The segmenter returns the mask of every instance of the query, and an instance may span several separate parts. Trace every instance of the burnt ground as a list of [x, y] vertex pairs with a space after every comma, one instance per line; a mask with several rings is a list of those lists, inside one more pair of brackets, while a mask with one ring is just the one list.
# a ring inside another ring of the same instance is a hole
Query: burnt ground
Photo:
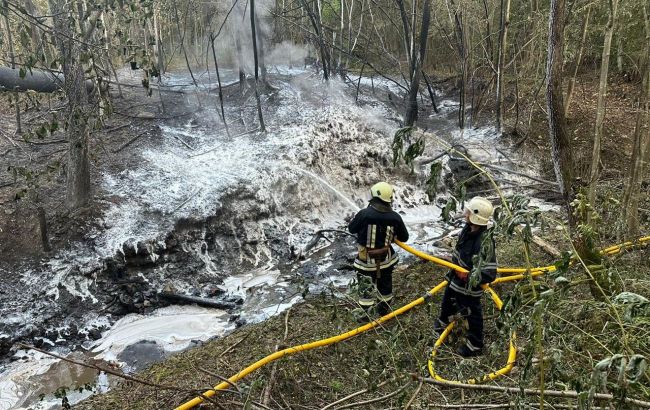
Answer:
[[[45, 211], [51, 254], [82, 238], [84, 233], [114, 198], [106, 196], [98, 185], [100, 169], [126, 169], [135, 158], [131, 153], [138, 150], [145, 144], [152, 144], [161, 135], [155, 119], [177, 115], [187, 112], [183, 95], [175, 93], [165, 93], [169, 113], [161, 114], [157, 96], [148, 97], [144, 89], [133, 87], [123, 87], [124, 98], [120, 98], [113, 89], [114, 114], [104, 122], [102, 129], [92, 132], [89, 142], [91, 163], [92, 200], [86, 208], [72, 211], [65, 204], [65, 168], [67, 144], [63, 132], [56, 132], [41, 139], [33, 138], [28, 141], [16, 134], [14, 110], [4, 103], [0, 108], [0, 152], [2, 156], [2, 169], [0, 175], [0, 252], [3, 265], [10, 267], [16, 263], [34, 260], [49, 256], [43, 249], [36, 209], [41, 206]], [[64, 107], [59, 95], [33, 97], [40, 104], [22, 113], [23, 132], [37, 128], [47, 120], [51, 112], [62, 114]], [[144, 134], [126, 148], [119, 149], [134, 137]]]

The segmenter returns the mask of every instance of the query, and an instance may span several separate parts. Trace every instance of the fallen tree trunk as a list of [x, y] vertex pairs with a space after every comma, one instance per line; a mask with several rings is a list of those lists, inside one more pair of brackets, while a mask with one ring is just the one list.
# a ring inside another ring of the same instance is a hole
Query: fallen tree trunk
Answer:
[[[11, 90], [24, 91], [31, 90], [41, 92], [50, 93], [61, 89], [64, 83], [64, 78], [63, 73], [51, 71], [53, 72], [33, 68], [26, 71], [24, 78], [21, 78], [19, 69], [12, 69], [8, 67], [0, 67], [0, 90]], [[89, 93], [93, 90], [93, 82], [90, 80], [86, 80], [86, 88]]]
[[210, 307], [214, 308], [223, 309], [232, 309], [236, 307], [236, 304], [232, 302], [222, 301], [209, 298], [205, 298], [196, 296], [185, 295], [171, 292], [160, 292], [159, 295], [161, 297], [178, 303], [187, 304], [196, 304], [200, 306]]

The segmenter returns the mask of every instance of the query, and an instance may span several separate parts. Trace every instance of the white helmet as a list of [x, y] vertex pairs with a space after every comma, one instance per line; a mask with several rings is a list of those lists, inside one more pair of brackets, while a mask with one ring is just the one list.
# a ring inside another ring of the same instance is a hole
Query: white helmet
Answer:
[[372, 186], [370, 190], [371, 190], [371, 196], [374, 198], [378, 198], [384, 202], [388, 203], [392, 203], [393, 197], [393, 187], [389, 184], [385, 182], [379, 182]]
[[488, 225], [488, 220], [492, 217], [494, 209], [490, 201], [485, 198], [477, 196], [472, 198], [465, 206], [466, 211], [470, 213], [468, 217], [470, 222], [475, 225], [484, 226]]

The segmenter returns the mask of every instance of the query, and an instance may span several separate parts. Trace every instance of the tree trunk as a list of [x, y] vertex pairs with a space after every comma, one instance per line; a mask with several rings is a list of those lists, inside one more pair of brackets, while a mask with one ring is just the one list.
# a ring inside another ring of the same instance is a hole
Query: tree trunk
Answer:
[[574, 200], [573, 179], [573, 162], [571, 142], [567, 132], [564, 111], [562, 92], [562, 76], [565, 10], [565, 0], [551, 0], [549, 19], [548, 54], [547, 58], [546, 75], [547, 82], [546, 91], [550, 140], [553, 165], [556, 177], [569, 218], [569, 224], [572, 229], [576, 226], [569, 204]]
[[588, 189], [588, 199], [590, 204], [594, 205], [595, 201], [595, 187], [599, 173], [601, 142], [606, 108], [605, 107], [607, 95], [607, 85], [611, 45], [615, 23], [617, 15], [618, 0], [610, 0], [610, 12], [605, 34], [601, 65], [597, 108], [596, 117], [594, 141]]
[[320, 12], [317, 17], [311, 8], [310, 8], [305, 0], [301, 0], [301, 3], [317, 35], [323, 68], [323, 72], [325, 81], [329, 81], [329, 69], [328, 65], [329, 59], [328, 52], [323, 38], [322, 25], [320, 22]]
[[221, 116], [225, 126], [227, 134], [230, 135], [229, 132], [224, 110], [222, 86], [221, 82], [219, 69], [218, 62], [216, 55], [215, 47], [214, 43], [217, 38], [211, 33], [210, 38], [213, 58], [214, 60], [216, 75], [217, 75], [218, 87], [219, 99], [221, 112]]
[[641, 184], [645, 170], [645, 163], [650, 152], [650, 133], [648, 129], [650, 118], [650, 20], [648, 19], [647, 12], [644, 6], [645, 25], [646, 37], [644, 59], [641, 70], [642, 74], [642, 85], [639, 95], [631, 159], [631, 165], [627, 183], [625, 189], [621, 206], [622, 212], [622, 219], [626, 228], [627, 237], [631, 238], [638, 236], [639, 230], [638, 208]]
[[250, 0], [250, 20], [252, 35], [252, 40], [254, 60], [255, 86], [255, 91], [260, 128], [262, 132], [266, 131], [262, 113], [261, 102], [259, 92], [259, 86], [258, 82], [259, 76], [258, 53], [257, 46], [256, 23], [255, 18], [255, 0]]
[[507, 35], [510, 18], [510, 0], [501, 0], [501, 16], [499, 46], [497, 61], [496, 88], [496, 124], [497, 132], [501, 132], [503, 127], [504, 105], [504, 81], [503, 79], [507, 45]]
[[155, 43], [156, 43], [156, 54], [158, 70], [160, 75], [164, 74], [165, 70], [164, 64], [162, 40], [160, 32], [159, 19], [159, 4], [157, 1], [154, 6], [153, 19]]
[[238, 33], [234, 34], [238, 68], [239, 81], [239, 85], [240, 91], [244, 92], [243, 91], [246, 84], [246, 75], [244, 69], [244, 64], [242, 51], [241, 44]]
[[69, 146], [68, 152], [66, 201], [71, 208], [75, 209], [86, 205], [90, 198], [90, 174], [88, 152], [89, 123], [92, 117], [85, 85], [84, 72], [82, 65], [78, 58], [82, 53], [80, 43], [75, 41], [76, 35], [70, 30], [71, 12], [65, 0], [49, 0], [50, 7], [53, 17], [55, 32], [55, 38], [63, 65], [63, 70], [65, 78], [64, 89], [68, 102], [66, 127]]
[[400, 15], [402, 22], [404, 36], [403, 34], [403, 43], [405, 51], [405, 55], [407, 59], [407, 63], [409, 64], [409, 67], [411, 67], [412, 63], [411, 61], [413, 57], [410, 52], [411, 49], [410, 38], [409, 34], [411, 31], [408, 21], [408, 18], [405, 10], [404, 1], [402, 0], [395, 0], [396, 3], [400, 11]]
[[[9, 15], [7, 0], [3, 0], [3, 6], [5, 10], [4, 17], [5, 26], [6, 30], [7, 40], [9, 47], [9, 54], [11, 65], [11, 69], [14, 70], [16, 69], [15, 55], [12, 36], [12, 30], [9, 22], [8, 13]], [[14, 100], [16, 123], [16, 131], [18, 134], [22, 134], [21, 125], [21, 118], [19, 96], [18, 91], [13, 87], [14, 93]]]
[[417, 98], [421, 74], [421, 65], [426, 55], [426, 50], [430, 20], [430, 0], [424, 0], [420, 36], [419, 56], [413, 55], [411, 70], [413, 73], [409, 90], [409, 94], [407, 102], [407, 107], [405, 115], [405, 126], [409, 127], [413, 126], [418, 115], [418, 109]]
[[588, 5], [587, 8], [585, 18], [584, 18], [581, 31], [582, 33], [581, 41], [578, 52], [575, 59], [574, 68], [573, 74], [569, 81], [565, 105], [565, 117], [568, 117], [571, 102], [575, 85], [577, 75], [580, 67], [582, 55], [584, 50], [586, 39], [587, 32], [591, 9], [591, 5]]

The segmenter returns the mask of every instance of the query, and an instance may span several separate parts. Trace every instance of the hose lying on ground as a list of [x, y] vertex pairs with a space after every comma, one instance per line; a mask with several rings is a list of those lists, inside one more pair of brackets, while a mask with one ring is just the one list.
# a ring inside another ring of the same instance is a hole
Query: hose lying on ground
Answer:
[[[326, 346], [343, 341], [368, 331], [404, 313], [421, 304], [447, 286], [446, 279], [431, 289], [423, 296], [409, 303], [374, 321], [344, 333], [324, 339], [283, 349], [267, 356], [252, 364], [201, 395], [178, 406], [175, 410], [185, 410], [190, 409], [204, 402], [208, 398], [212, 397], [222, 390], [228, 389], [235, 383], [256, 370], [280, 358], [316, 348]], [[523, 279], [525, 272], [530, 271], [531, 276], [536, 276], [557, 270], [554, 265], [543, 267], [536, 267], [529, 270], [524, 268], [497, 268], [498, 273], [515, 274], [498, 278], [491, 284]], [[442, 266], [461, 272], [467, 272], [467, 270], [455, 264], [417, 250], [397, 240], [396, 244], [414, 255]], [[469, 380], [470, 384], [486, 380], [491, 380], [508, 373], [514, 365], [516, 354], [516, 348], [514, 344], [515, 335], [513, 331], [510, 342], [508, 360], [505, 367], [489, 374], [478, 380]], [[650, 235], [631, 242], [627, 242], [606, 248], [601, 251], [601, 255], [608, 256], [618, 254], [624, 249], [634, 249], [640, 246], [650, 244]], [[452, 322], [437, 341], [429, 363], [429, 371], [434, 378], [445, 381], [435, 373], [432, 360], [435, 356], [438, 348], [454, 326], [454, 322]], [[489, 292], [498, 309], [502, 308], [502, 302], [490, 286], [483, 285], [484, 289]]]

